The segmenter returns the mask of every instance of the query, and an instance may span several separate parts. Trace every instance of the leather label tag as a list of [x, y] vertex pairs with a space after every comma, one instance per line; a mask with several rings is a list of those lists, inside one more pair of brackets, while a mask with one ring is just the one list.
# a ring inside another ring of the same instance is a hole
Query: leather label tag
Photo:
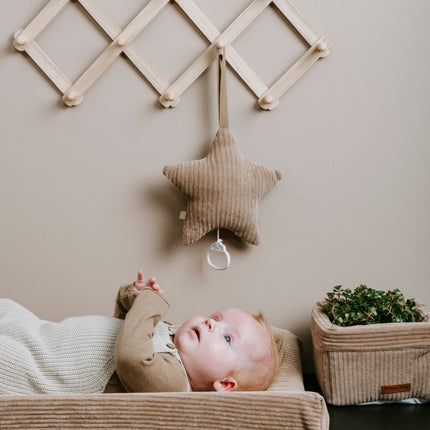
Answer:
[[411, 391], [411, 383], [402, 383], [404, 384], [386, 385], [381, 386], [381, 394], [391, 394], [405, 392]]

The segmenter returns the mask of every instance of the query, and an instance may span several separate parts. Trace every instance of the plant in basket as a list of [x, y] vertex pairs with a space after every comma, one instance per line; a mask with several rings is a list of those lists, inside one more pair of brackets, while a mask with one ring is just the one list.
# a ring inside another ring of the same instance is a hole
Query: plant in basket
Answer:
[[344, 289], [341, 285], [334, 287], [332, 292], [327, 293], [327, 297], [320, 305], [321, 309], [326, 313], [332, 323], [341, 326], [346, 326], [398, 322], [421, 322], [426, 318], [418, 308], [415, 299], [406, 299], [403, 293], [398, 288], [391, 291], [376, 290], [368, 287], [362, 284], [353, 291], [349, 289]]
[[418, 305], [414, 299], [408, 299], [398, 288], [391, 291], [376, 290], [363, 285], [359, 286], [352, 291], [339, 285], [326, 295], [325, 299], [314, 306], [312, 313], [312, 336], [315, 366], [318, 380], [327, 403], [345, 405], [376, 401], [398, 401], [412, 398], [430, 400], [430, 307], [423, 305]]

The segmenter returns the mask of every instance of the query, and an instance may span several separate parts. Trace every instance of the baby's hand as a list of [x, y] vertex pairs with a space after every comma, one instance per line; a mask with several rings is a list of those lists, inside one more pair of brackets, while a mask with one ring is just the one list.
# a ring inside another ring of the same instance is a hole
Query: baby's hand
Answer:
[[144, 280], [144, 276], [142, 271], [140, 270], [139, 270], [137, 275], [137, 279], [135, 283], [133, 285], [132, 293], [133, 297], [137, 297], [141, 290], [145, 288], [150, 288], [162, 296], [164, 295], [164, 291], [160, 289], [160, 287], [158, 283], [156, 283], [156, 279], [152, 277], [147, 281]]

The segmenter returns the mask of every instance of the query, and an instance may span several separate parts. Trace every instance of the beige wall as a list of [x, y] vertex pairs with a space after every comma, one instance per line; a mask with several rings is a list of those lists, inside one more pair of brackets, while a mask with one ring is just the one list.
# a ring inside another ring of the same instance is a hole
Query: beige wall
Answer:
[[[88, 92], [81, 107], [65, 108], [55, 87], [22, 55], [11, 48], [11, 36], [41, 9], [46, 0], [1, 0], [0, 5], [0, 148], [0, 295], [17, 300], [45, 319], [58, 319], [77, 314], [110, 314], [118, 285], [133, 280], [138, 268], [158, 278], [173, 306], [168, 318], [177, 322], [194, 313], [206, 314], [220, 307], [238, 306], [253, 312], [263, 310], [274, 325], [290, 329], [304, 340], [306, 369], [311, 370], [310, 309], [335, 284], [353, 287], [363, 282], [376, 289], [402, 288], [406, 294], [430, 304], [430, 191], [430, 79], [430, 62], [426, 47], [430, 37], [430, 3], [426, 0], [408, 2], [397, 0], [296, 0], [295, 4], [321, 34], [329, 36], [334, 42], [332, 54], [319, 63], [284, 96], [277, 110], [265, 113], [255, 107], [255, 98], [233, 73], [228, 72], [231, 126], [247, 158], [283, 172], [283, 179], [261, 202], [259, 223], [263, 244], [257, 247], [247, 246], [228, 235], [225, 241], [233, 256], [231, 269], [217, 273], [205, 263], [205, 255], [214, 233], [188, 248], [180, 244], [182, 222], [176, 218], [185, 200], [161, 173], [163, 165], [199, 158], [206, 153], [217, 129], [216, 102], [216, 67], [212, 67], [184, 95], [177, 109], [160, 109], [155, 92], [123, 57], [117, 60]], [[73, 80], [106, 45], [107, 40], [75, 5], [71, 5], [37, 40]], [[176, 77], [207, 44], [171, 4], [137, 41], [150, 59], [170, 80]], [[233, 46], [268, 83], [305, 48], [303, 43], [289, 32], [282, 18], [270, 8]], [[195, 0], [219, 28], [224, 28], [250, 0]], [[145, 1], [98, 0], [124, 27]]]

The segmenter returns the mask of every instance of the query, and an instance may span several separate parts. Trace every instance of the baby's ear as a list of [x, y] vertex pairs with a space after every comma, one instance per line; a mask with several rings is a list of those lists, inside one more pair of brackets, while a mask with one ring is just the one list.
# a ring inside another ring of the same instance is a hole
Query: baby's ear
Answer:
[[214, 390], [219, 392], [226, 391], [231, 391], [237, 388], [237, 382], [234, 378], [228, 377], [222, 380], [214, 382], [213, 385]]

